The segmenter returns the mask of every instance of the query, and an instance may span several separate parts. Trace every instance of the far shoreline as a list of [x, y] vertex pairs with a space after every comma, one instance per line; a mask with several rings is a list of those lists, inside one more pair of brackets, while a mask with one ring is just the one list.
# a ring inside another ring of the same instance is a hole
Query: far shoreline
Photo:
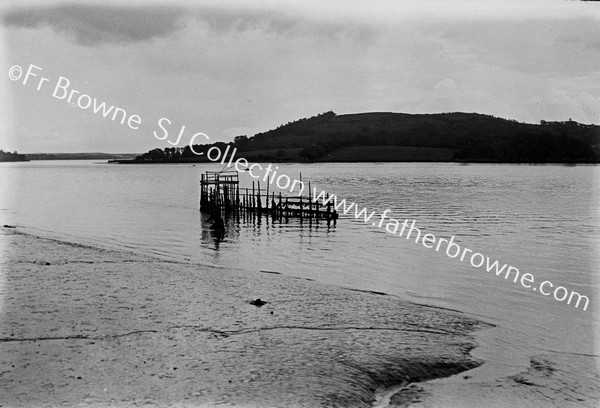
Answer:
[[[598, 165], [600, 162], [582, 161], [574, 162], [568, 161], [528, 162], [494, 161], [474, 160], [470, 161], [454, 160], [448, 160], [444, 161], [436, 160], [370, 160], [338, 161], [301, 161], [255, 160], [256, 163], [277, 163], [300, 164], [321, 164], [344, 163], [444, 163], [469, 164], [506, 164], [529, 165], [562, 165], [566, 166], [593, 165]], [[217, 163], [209, 160], [175, 160], [155, 161], [133, 160], [114, 160], [112, 159], [107, 161], [107, 164], [124, 164], [128, 165], [159, 164], [213, 164]]]

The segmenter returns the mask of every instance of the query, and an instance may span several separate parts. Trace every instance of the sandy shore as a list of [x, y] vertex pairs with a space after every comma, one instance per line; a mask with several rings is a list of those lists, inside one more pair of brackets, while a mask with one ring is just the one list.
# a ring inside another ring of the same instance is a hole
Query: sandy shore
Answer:
[[[599, 379], [591, 374], [589, 385], [578, 381], [578, 388], [570, 385], [564, 366], [540, 357], [520, 379], [506, 378], [484, 383], [472, 381], [465, 371], [482, 364], [468, 353], [475, 347], [473, 332], [492, 327], [456, 312], [409, 303], [392, 296], [348, 290], [275, 274], [219, 269], [187, 263], [166, 261], [131, 253], [89, 247], [23, 234], [9, 228], [0, 230], [2, 311], [0, 325], [0, 399], [2, 406], [130, 406], [373, 407], [377, 389], [397, 386], [384, 402], [396, 406], [481, 406], [482, 402], [524, 401], [540, 405], [549, 401], [565, 401], [583, 406], [596, 406], [593, 393]], [[249, 303], [256, 297], [268, 302], [262, 308]], [[411, 383], [451, 376], [442, 380], [418, 384]], [[528, 406], [523, 404], [491, 405], [486, 406]], [[570, 390], [568, 398], [561, 397], [566, 389]]]
[[445, 378], [436, 379], [421, 383], [414, 383], [389, 390], [386, 396], [387, 407], [454, 408], [505, 408], [509, 407], [528, 408], [547, 408], [551, 407], [570, 408], [583, 407], [596, 408], [600, 406], [600, 377], [598, 373], [598, 356], [570, 354], [549, 353], [531, 358], [529, 370], [510, 376], [483, 380], [476, 375], [477, 369]]

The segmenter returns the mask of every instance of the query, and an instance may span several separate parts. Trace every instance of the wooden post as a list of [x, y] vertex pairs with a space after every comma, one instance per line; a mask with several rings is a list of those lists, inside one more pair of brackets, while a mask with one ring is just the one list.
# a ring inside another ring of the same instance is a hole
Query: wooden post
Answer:
[[326, 218], [328, 227], [330, 225], [331, 215], [331, 203], [329, 200], [329, 194], [327, 194], [327, 213]]
[[277, 211], [274, 197], [274, 192], [272, 192], [271, 203], [271, 208], [273, 216], [273, 220], [274, 222], [276, 215], [277, 217]]
[[280, 222], [281, 222], [283, 215], [283, 205], [281, 191], [279, 194], [279, 218]]
[[258, 188], [257, 191], [257, 209], [259, 216], [261, 213], [262, 207], [260, 189], [260, 181], [257, 181]]
[[309, 197], [308, 195], [309, 203], [309, 217], [312, 222], [313, 214], [313, 205], [312, 200], [311, 189], [310, 180], [309, 182]]
[[267, 201], [266, 206], [267, 210], [269, 207], [268, 199], [269, 197], [269, 188], [270, 180], [270, 176], [268, 176], [267, 184], [266, 195], [266, 201]]
[[309, 197], [309, 218], [312, 223], [313, 215], [314, 217], [313, 210], [313, 204], [311, 198]]
[[201, 193], [202, 191], [201, 198], [202, 201], [202, 197], [204, 197], [204, 195], [206, 187], [204, 183], [205, 183], [204, 174], [202, 174], [201, 177]]

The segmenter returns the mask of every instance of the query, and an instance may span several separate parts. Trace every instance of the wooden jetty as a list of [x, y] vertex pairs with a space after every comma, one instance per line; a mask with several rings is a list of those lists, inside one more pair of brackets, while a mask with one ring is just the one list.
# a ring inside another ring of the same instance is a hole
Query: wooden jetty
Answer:
[[206, 171], [200, 178], [200, 211], [210, 214], [216, 220], [233, 215], [251, 215], [271, 217], [275, 220], [287, 220], [291, 218], [297, 218], [302, 222], [303, 220], [314, 221], [336, 222], [337, 214], [329, 201], [326, 206], [312, 197], [310, 183], [308, 183], [309, 196], [284, 196], [280, 193], [269, 191], [269, 183], [266, 183], [266, 188], [261, 188], [260, 181], [252, 182], [252, 188], [240, 188], [239, 183], [239, 175], [237, 171]]

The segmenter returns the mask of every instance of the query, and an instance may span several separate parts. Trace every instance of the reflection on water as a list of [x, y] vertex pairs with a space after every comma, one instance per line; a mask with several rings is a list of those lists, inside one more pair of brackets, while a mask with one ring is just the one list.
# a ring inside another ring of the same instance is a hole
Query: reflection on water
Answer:
[[[431, 164], [280, 164], [279, 172], [296, 178], [300, 173], [318, 189], [324, 189], [376, 212], [390, 208], [396, 219], [414, 219], [423, 232], [447, 238], [453, 235], [458, 244], [532, 274], [540, 281], [548, 280], [591, 297], [591, 307], [586, 313], [550, 299], [419, 245], [341, 214], [337, 228], [293, 220], [281, 223], [253, 216], [228, 220], [223, 235], [210, 229], [208, 218], [198, 212], [198, 178], [206, 170], [219, 170], [207, 165], [149, 165], [121, 166], [80, 162], [32, 162], [0, 165], [3, 193], [0, 199], [0, 223], [28, 226], [43, 234], [63, 234], [75, 239], [223, 267], [280, 272], [341, 286], [384, 292], [428, 303], [468, 312], [500, 325], [504, 330], [494, 341], [509, 354], [532, 355], [545, 349], [595, 354], [594, 338], [599, 282], [596, 278], [600, 245], [599, 197], [597, 190], [599, 167]], [[241, 174], [242, 186], [252, 185], [249, 174]]]
[[298, 230], [304, 234], [308, 231], [322, 229], [329, 231], [333, 230], [337, 228], [337, 223], [333, 222], [329, 225], [325, 220], [302, 220], [298, 218], [280, 217], [273, 217], [267, 213], [260, 215], [253, 213], [240, 213], [232, 215], [228, 215], [224, 217], [224, 230], [215, 228], [214, 221], [211, 216], [205, 213], [199, 212], [201, 232], [200, 241], [202, 248], [209, 249], [213, 249], [218, 252], [222, 242], [234, 243], [242, 239], [243, 231], [252, 231], [252, 235], [249, 239], [256, 242], [256, 236], [270, 235], [272, 229]]

